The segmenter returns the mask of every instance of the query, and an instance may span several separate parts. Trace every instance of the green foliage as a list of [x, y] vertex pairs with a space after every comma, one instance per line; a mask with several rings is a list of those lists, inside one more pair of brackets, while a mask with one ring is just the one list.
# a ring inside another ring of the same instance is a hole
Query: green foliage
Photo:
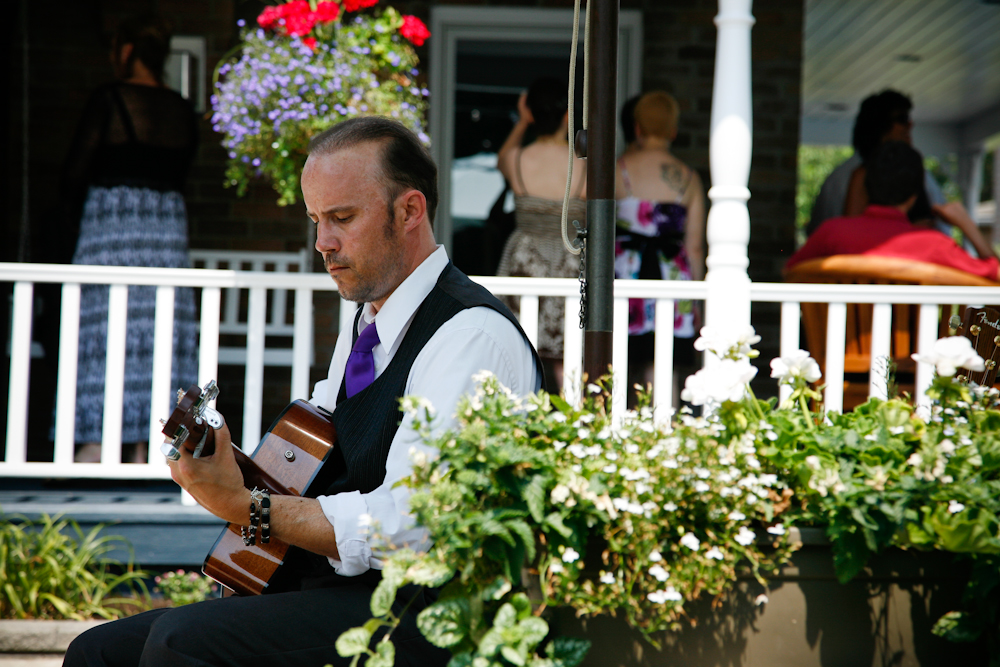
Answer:
[[317, 23], [306, 38], [254, 27], [243, 29], [235, 58], [219, 61], [212, 98], [214, 129], [224, 135], [222, 143], [228, 154], [225, 185], [244, 195], [250, 183], [259, 178], [268, 179], [277, 194], [280, 207], [296, 203], [299, 195], [299, 178], [306, 159], [308, 143], [312, 137], [340, 121], [357, 116], [382, 115], [395, 118], [416, 132], [424, 143], [430, 143], [423, 129], [428, 91], [417, 82], [418, 59], [412, 45], [398, 33], [404, 21], [398, 11], [390, 7], [375, 12], [346, 15], [328, 23]]
[[[113, 619], [122, 615], [118, 605], [135, 605], [137, 592], [145, 597], [144, 572], [133, 568], [131, 561], [125, 566], [104, 556], [124, 542], [120, 537], [98, 536], [103, 526], [96, 526], [86, 535], [73, 520], [43, 516], [37, 523], [26, 520], [0, 522], [0, 619], [70, 619], [81, 620], [93, 618]], [[64, 532], [71, 532], [77, 535], [75, 539]], [[129, 597], [121, 597], [122, 589]]]
[[195, 572], [186, 572], [182, 569], [165, 573], [155, 577], [156, 587], [173, 606], [179, 606], [204, 601], [216, 590], [216, 586], [212, 580]]
[[[586, 641], [550, 636], [543, 610], [566, 605], [582, 615], [621, 614], [653, 642], [657, 632], [679, 629], [691, 602], [704, 595], [718, 598], [746, 571], [761, 582], [791, 555], [786, 533], [793, 524], [823, 526], [831, 542], [836, 573], [842, 583], [862, 572], [873, 556], [889, 548], [947, 551], [972, 562], [972, 574], [962, 606], [938, 621], [934, 632], [955, 641], [971, 641], [986, 633], [1000, 657], [1000, 642], [986, 631], [1000, 622], [1000, 392], [936, 376], [928, 393], [931, 404], [918, 410], [902, 399], [872, 400], [844, 415], [808, 407], [821, 396], [811, 384], [821, 377], [814, 361], [801, 351], [772, 362], [773, 375], [792, 390], [784, 404], [758, 401], [746, 386], [739, 400], [704, 397], [708, 417], [696, 418], [683, 411], [670, 424], [654, 421], [648, 396], [640, 394], [637, 409], [614, 421], [608, 413], [609, 386], [591, 384], [580, 407], [545, 393], [519, 398], [485, 373], [475, 394], [459, 402], [457, 429], [434, 438], [430, 429], [432, 410], [425, 400], [409, 397], [402, 402], [426, 442], [439, 451], [436, 459], [415, 451], [413, 475], [400, 483], [411, 487], [410, 512], [430, 532], [431, 551], [388, 550], [382, 584], [372, 600], [373, 620], [341, 636], [340, 655], [379, 657], [399, 620], [395, 592], [406, 583], [442, 586], [438, 601], [418, 614], [418, 627], [429, 641], [452, 652], [451, 667], [572, 667], [586, 655]], [[723, 359], [742, 363], [755, 352], [741, 339], [731, 345], [713, 338], [707, 348]], [[721, 385], [729, 385], [721, 360], [712, 378]], [[369, 647], [376, 629], [389, 629], [374, 649]], [[732, 373], [742, 377], [742, 366], [732, 363]]]
[[853, 153], [853, 149], [849, 146], [826, 146], [800, 145], [798, 153], [798, 176], [796, 192], [796, 229], [803, 233], [810, 219], [813, 204], [826, 177], [840, 164], [849, 158]]

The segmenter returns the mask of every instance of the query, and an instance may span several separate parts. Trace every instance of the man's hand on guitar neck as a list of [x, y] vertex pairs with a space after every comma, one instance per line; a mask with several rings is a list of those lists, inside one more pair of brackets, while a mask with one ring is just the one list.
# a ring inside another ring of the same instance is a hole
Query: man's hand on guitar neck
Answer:
[[[185, 448], [181, 448], [181, 458], [170, 464], [172, 478], [193, 496], [199, 504], [217, 517], [237, 525], [249, 525], [250, 492], [244, 485], [244, 478], [233, 452], [230, 431], [225, 423], [214, 434], [216, 451], [211, 456], [196, 458]], [[336, 560], [339, 556], [333, 526], [325, 515], [318, 500], [296, 496], [271, 495], [271, 537]]]

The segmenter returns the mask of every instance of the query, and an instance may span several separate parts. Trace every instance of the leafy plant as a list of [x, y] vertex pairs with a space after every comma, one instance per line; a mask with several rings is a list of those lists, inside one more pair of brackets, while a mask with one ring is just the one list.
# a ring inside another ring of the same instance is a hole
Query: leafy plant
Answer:
[[[707, 413], [698, 419], [683, 410], [671, 423], [656, 423], [647, 396], [639, 393], [638, 409], [616, 422], [608, 412], [608, 383], [590, 384], [579, 408], [546, 393], [517, 398], [488, 374], [481, 375], [477, 392], [459, 403], [455, 431], [432, 437], [433, 406], [414, 396], [402, 400], [425, 440], [440, 453], [435, 458], [414, 450], [410, 508], [418, 523], [427, 528], [432, 546], [424, 555], [405, 549], [387, 552], [382, 580], [371, 600], [372, 620], [341, 635], [338, 652], [379, 667], [393, 664], [392, 629], [399, 623], [397, 592], [405, 583], [442, 588], [437, 602], [418, 614], [418, 627], [429, 641], [453, 652], [451, 667], [572, 667], [585, 657], [587, 641], [550, 636], [544, 610], [567, 605], [583, 615], [620, 613], [655, 645], [656, 632], [680, 629], [691, 602], [704, 595], [720, 600], [742, 572], [754, 575], [761, 584], [792, 553], [786, 537], [791, 524], [823, 526], [831, 541], [836, 574], [843, 583], [858, 575], [872, 556], [892, 547], [950, 552], [974, 562], [964, 606], [940, 618], [934, 631], [955, 641], [971, 641], [986, 633], [1000, 657], [995, 633], [1000, 601], [1000, 420], [997, 392], [954, 379], [957, 368], [983, 369], [983, 362], [965, 338], [945, 338], [916, 361], [934, 364], [938, 371], [928, 395], [932, 405], [917, 409], [906, 401], [873, 399], [846, 415], [823, 411], [815, 384], [821, 379], [818, 364], [803, 350], [771, 361], [772, 376], [792, 390], [784, 403], [757, 400], [749, 388], [758, 338], [753, 330], [716, 332], [706, 327], [695, 345], [718, 359], [687, 379], [682, 397]], [[373, 649], [370, 642], [380, 628], [388, 630]]]
[[271, 181], [281, 207], [297, 201], [300, 175], [310, 138], [344, 119], [373, 114], [394, 117], [415, 131], [423, 141], [429, 142], [423, 126], [428, 91], [419, 84], [418, 59], [412, 45], [422, 45], [429, 34], [417, 17], [404, 16], [391, 7], [371, 13], [350, 13], [376, 4], [377, 0], [346, 0], [342, 2], [296, 0], [266, 8], [257, 20], [259, 27], [243, 29], [235, 60], [224, 58], [216, 73], [215, 93], [212, 97], [214, 129], [224, 135], [222, 143], [228, 152], [226, 186], [235, 186], [242, 197], [253, 178], [264, 177]]
[[156, 587], [173, 606], [180, 606], [206, 600], [217, 588], [212, 580], [196, 572], [186, 572], [182, 569], [155, 576]]
[[134, 605], [137, 599], [148, 597], [143, 578], [147, 573], [133, 568], [131, 560], [126, 566], [105, 556], [120, 545], [132, 549], [122, 538], [98, 535], [104, 526], [98, 525], [85, 535], [77, 523], [69, 519], [52, 518], [44, 514], [37, 523], [21, 518], [18, 522], [4, 521], [0, 526], [0, 619], [61, 619], [118, 618], [121, 614], [120, 605]]

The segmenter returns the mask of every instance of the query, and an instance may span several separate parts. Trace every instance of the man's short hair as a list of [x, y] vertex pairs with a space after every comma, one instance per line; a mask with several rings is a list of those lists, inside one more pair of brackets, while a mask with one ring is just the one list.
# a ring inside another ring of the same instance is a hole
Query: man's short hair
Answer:
[[664, 91], [652, 91], [642, 96], [636, 104], [634, 112], [635, 122], [639, 130], [646, 136], [672, 139], [676, 133], [679, 119], [679, 105], [675, 98]]
[[439, 198], [438, 192], [437, 167], [426, 148], [413, 132], [397, 121], [381, 116], [363, 116], [342, 121], [312, 138], [308, 147], [309, 155], [323, 156], [368, 142], [381, 143], [381, 176], [390, 205], [401, 192], [407, 189], [414, 189], [422, 193], [426, 199], [428, 220], [433, 223]]
[[919, 152], [907, 143], [898, 141], [888, 141], [880, 144], [875, 150], [866, 166], [865, 185], [870, 203], [888, 206], [898, 206], [914, 195], [919, 195], [923, 188], [924, 176], [923, 160]]
[[527, 90], [526, 104], [532, 115], [535, 131], [540, 135], [550, 135], [558, 131], [568, 110], [568, 89], [565, 81], [552, 77], [542, 77], [533, 81]]
[[913, 105], [909, 97], [895, 90], [887, 89], [863, 100], [853, 128], [852, 145], [864, 161], [868, 159], [895, 122], [907, 122]]

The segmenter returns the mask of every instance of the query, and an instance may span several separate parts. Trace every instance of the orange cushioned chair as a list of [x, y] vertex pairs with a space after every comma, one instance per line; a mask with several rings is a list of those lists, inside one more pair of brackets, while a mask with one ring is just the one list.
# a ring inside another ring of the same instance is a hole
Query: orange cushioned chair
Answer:
[[[837, 255], [804, 261], [785, 271], [785, 282], [806, 283], [999, 286], [1000, 283], [944, 266], [900, 258], [863, 255]], [[867, 400], [869, 383], [872, 313], [872, 304], [848, 304], [844, 364], [844, 410], [851, 409]], [[901, 389], [912, 392], [912, 378], [916, 366], [910, 355], [916, 351], [918, 305], [895, 304], [892, 310], [890, 351]], [[827, 303], [802, 303], [801, 308], [807, 348], [823, 369], [825, 365], [826, 346]], [[950, 312], [941, 317], [941, 335], [946, 335]], [[945, 305], [950, 310], [955, 306]]]

